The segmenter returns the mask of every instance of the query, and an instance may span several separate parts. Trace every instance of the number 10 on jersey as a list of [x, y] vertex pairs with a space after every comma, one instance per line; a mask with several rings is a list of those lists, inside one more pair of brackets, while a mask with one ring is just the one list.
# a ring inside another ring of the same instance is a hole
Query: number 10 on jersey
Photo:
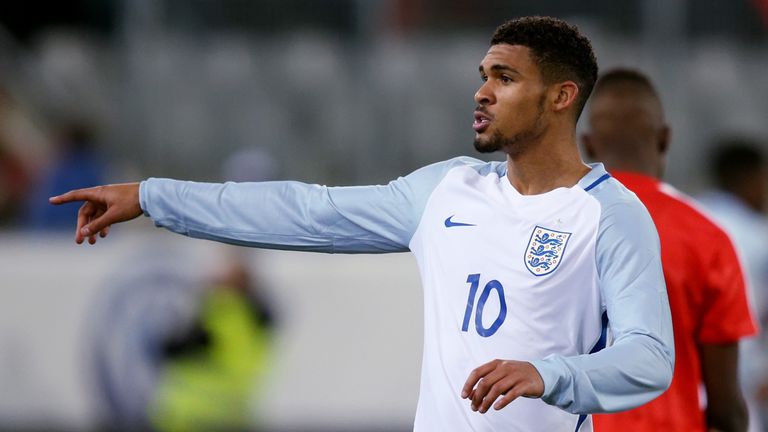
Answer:
[[[462, 331], [467, 333], [473, 309], [475, 309], [475, 328], [478, 334], [483, 337], [488, 337], [494, 335], [506, 318], [507, 308], [502, 284], [496, 280], [492, 280], [486, 283], [475, 306], [475, 300], [480, 282], [480, 274], [470, 274], [466, 282], [470, 285], [466, 308], [462, 326]], [[491, 291], [496, 291], [499, 298], [500, 305], [499, 314], [490, 327], [486, 328], [483, 325], [483, 312], [486, 302], [491, 294]]]

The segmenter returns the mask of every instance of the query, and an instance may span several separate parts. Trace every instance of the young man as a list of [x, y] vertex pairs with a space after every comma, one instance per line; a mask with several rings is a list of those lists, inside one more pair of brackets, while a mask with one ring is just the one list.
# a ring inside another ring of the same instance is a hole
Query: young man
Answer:
[[[589, 413], [627, 409], [649, 401], [668, 388], [674, 361], [670, 316], [661, 267], [657, 234], [643, 205], [598, 165], [589, 166], [580, 161], [574, 127], [597, 77], [597, 65], [589, 42], [575, 27], [553, 18], [532, 17], [509, 21], [498, 28], [479, 69], [483, 83], [475, 95], [475, 147], [482, 152], [503, 151], [507, 156], [506, 163], [459, 158], [428, 166], [384, 186], [330, 188], [292, 182], [237, 184], [204, 184], [161, 179], [75, 191], [51, 199], [53, 203], [85, 200], [77, 222], [76, 242], [92, 242], [112, 224], [146, 214], [158, 225], [189, 236], [259, 247], [343, 253], [414, 252], [424, 285], [425, 325], [422, 377], [414, 431], [590, 431]], [[603, 350], [606, 323], [610, 324], [615, 344]]]
[[[604, 161], [613, 176], [637, 194], [648, 209], [657, 227], [662, 247], [662, 259], [673, 319], [676, 362], [672, 384], [668, 391], [651, 403], [630, 411], [595, 417], [595, 431], [701, 431], [714, 430], [726, 432], [746, 431], [747, 418], [737, 373], [739, 339], [754, 334], [755, 328], [749, 310], [742, 271], [733, 246], [724, 231], [691, 205], [685, 196], [658, 180], [662, 175], [670, 134], [658, 95], [647, 77], [634, 70], [617, 69], [605, 74], [596, 84], [589, 116], [589, 132], [582, 138], [588, 156]], [[706, 410], [700, 409], [699, 386], [703, 381], [706, 393]]]
[[[696, 197], [705, 209], [729, 234], [742, 261], [753, 311], [759, 327], [765, 328], [768, 323], [768, 249], [764, 246], [768, 235], [768, 219], [765, 214], [768, 204], [768, 163], [760, 142], [748, 137], [724, 136], [714, 141], [711, 146], [714, 150], [709, 155], [709, 175], [715, 187]], [[768, 339], [764, 333], [760, 337], [749, 339], [740, 345], [740, 373], [742, 386], [749, 413], [749, 432], [764, 432], [768, 424]]]

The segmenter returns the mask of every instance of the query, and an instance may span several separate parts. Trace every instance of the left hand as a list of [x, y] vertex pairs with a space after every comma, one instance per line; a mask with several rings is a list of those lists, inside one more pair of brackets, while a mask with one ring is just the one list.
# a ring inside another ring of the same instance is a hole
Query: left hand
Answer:
[[537, 369], [529, 362], [496, 359], [473, 370], [470, 374], [462, 390], [461, 398], [470, 399], [472, 410], [484, 413], [489, 409], [499, 396], [504, 396], [493, 405], [495, 410], [500, 410], [520, 396], [537, 398], [542, 396], [544, 391], [544, 383]]

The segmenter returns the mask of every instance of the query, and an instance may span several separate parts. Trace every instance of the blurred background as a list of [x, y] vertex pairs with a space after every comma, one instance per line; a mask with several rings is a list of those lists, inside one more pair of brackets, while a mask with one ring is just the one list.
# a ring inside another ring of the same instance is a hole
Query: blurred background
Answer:
[[471, 154], [473, 95], [480, 83], [477, 69], [494, 28], [508, 18], [531, 14], [559, 16], [576, 25], [592, 40], [602, 71], [614, 66], [639, 67], [657, 83], [673, 133], [666, 180], [691, 195], [712, 196], [713, 190], [730, 192], [727, 179], [743, 171], [722, 149], [749, 148], [746, 159], [761, 165], [745, 179], [753, 200], [744, 200], [757, 227], [747, 233], [755, 312], [763, 320], [768, 264], [764, 210], [766, 178], [762, 153], [768, 149], [768, 0], [592, 0], [588, 1], [440, 0], [75, 0], [64, 2], [28, 0], [0, 2], [0, 430], [175, 430], [252, 429], [281, 431], [410, 430], [417, 397], [421, 350], [421, 294], [415, 264], [409, 255], [331, 257], [297, 253], [247, 251], [178, 237], [156, 229], [146, 220], [118, 228], [96, 247], [76, 247], [72, 241], [75, 207], [49, 207], [47, 197], [70, 189], [157, 176], [206, 181], [291, 179], [331, 185], [382, 183], [431, 162]]

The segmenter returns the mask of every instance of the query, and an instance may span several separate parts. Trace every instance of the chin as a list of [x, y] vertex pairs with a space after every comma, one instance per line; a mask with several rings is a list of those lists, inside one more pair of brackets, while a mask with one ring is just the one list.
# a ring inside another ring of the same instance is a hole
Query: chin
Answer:
[[498, 148], [486, 145], [479, 144], [476, 142], [474, 146], [477, 152], [485, 154], [493, 153], [500, 150]]
[[474, 140], [474, 148], [480, 153], [493, 153], [501, 150], [500, 140], [496, 137], [493, 136], [489, 138], [488, 137], [476, 136]]

